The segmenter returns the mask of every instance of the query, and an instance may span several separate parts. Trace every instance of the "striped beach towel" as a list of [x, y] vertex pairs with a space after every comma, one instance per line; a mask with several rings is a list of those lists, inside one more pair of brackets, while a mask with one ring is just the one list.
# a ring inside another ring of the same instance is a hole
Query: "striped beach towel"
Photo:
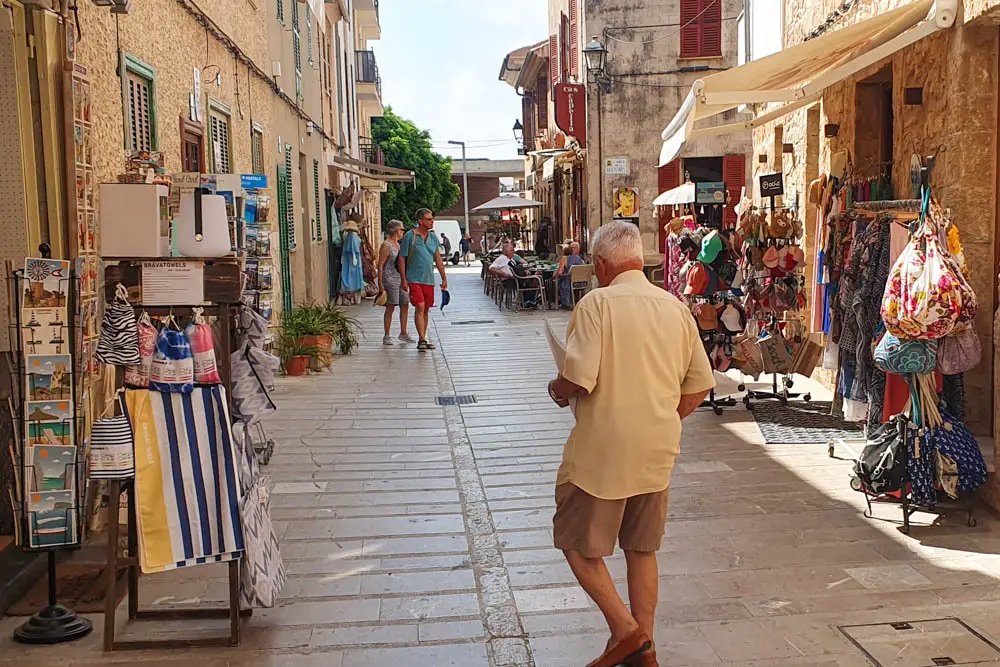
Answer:
[[127, 409], [135, 434], [136, 487], [140, 566], [143, 573], [154, 573], [191, 565], [228, 561], [240, 557], [245, 546], [240, 519], [241, 495], [225, 391], [221, 386], [197, 387], [191, 394], [153, 392], [146, 390], [128, 390], [126, 397]]

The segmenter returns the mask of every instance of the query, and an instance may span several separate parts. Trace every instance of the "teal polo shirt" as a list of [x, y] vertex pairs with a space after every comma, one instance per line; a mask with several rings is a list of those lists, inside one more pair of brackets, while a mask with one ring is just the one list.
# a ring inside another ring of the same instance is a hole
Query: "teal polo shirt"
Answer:
[[430, 231], [426, 240], [414, 231], [410, 230], [405, 234], [399, 250], [406, 259], [406, 280], [410, 283], [429, 285], [434, 285], [433, 272], [435, 268], [435, 256], [441, 246], [441, 242], [435, 232]]

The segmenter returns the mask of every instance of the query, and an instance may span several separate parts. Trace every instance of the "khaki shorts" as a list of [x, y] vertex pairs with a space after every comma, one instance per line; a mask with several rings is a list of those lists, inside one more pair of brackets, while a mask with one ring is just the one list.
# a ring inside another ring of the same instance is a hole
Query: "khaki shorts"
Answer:
[[665, 529], [669, 492], [669, 488], [659, 492], [617, 500], [606, 500], [597, 498], [568, 483], [556, 486], [556, 510], [554, 518], [554, 544], [556, 548], [565, 551], [577, 551], [587, 558], [612, 556], [617, 541], [624, 551], [655, 552], [660, 548]]

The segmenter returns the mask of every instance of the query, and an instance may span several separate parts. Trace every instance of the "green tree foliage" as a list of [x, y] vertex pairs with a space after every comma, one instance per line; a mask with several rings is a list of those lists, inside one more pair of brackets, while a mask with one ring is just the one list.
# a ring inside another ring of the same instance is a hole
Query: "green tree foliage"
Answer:
[[382, 117], [371, 119], [373, 140], [383, 150], [386, 166], [412, 170], [416, 175], [416, 183], [388, 183], [388, 189], [382, 196], [382, 210], [383, 230], [391, 219], [399, 219], [409, 228], [413, 226], [416, 210], [426, 207], [436, 212], [450, 207], [459, 199], [460, 189], [451, 179], [452, 167], [451, 160], [432, 151], [429, 132], [420, 129], [410, 121], [397, 116], [390, 108], [386, 108]]

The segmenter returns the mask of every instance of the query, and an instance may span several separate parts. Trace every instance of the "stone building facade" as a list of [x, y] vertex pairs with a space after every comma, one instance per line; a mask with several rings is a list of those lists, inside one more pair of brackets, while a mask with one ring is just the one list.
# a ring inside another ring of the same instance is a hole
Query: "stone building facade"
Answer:
[[[993, 349], [997, 287], [997, 216], [998, 28], [993, 19], [1000, 2], [969, 1], [953, 27], [933, 34], [824, 91], [821, 101], [753, 130], [754, 156], [754, 178], [763, 173], [784, 172], [786, 192], [796, 192], [802, 205], [809, 181], [830, 170], [830, 156], [847, 149], [858, 164], [889, 160], [898, 197], [910, 198], [910, 156], [938, 156], [931, 177], [932, 188], [959, 227], [980, 306], [975, 325], [984, 349], [983, 363], [965, 375], [969, 426], [979, 435], [996, 434], [996, 400]], [[841, 3], [830, 0], [784, 0], [784, 47], [801, 43]], [[908, 3], [903, 0], [864, 0], [856, 2], [838, 26], [853, 23]], [[906, 89], [922, 89], [921, 103], [907, 103]], [[825, 137], [827, 125], [838, 125], [836, 136]], [[870, 96], [873, 84], [880, 89], [880, 104]], [[885, 141], [880, 142], [874, 128], [885, 128]], [[811, 226], [807, 225], [807, 245], [812, 249]], [[804, 215], [810, 221], [816, 213], [807, 206]], [[781, 147], [790, 144], [794, 152], [784, 153]], [[891, 137], [885, 126], [891, 121]]]

